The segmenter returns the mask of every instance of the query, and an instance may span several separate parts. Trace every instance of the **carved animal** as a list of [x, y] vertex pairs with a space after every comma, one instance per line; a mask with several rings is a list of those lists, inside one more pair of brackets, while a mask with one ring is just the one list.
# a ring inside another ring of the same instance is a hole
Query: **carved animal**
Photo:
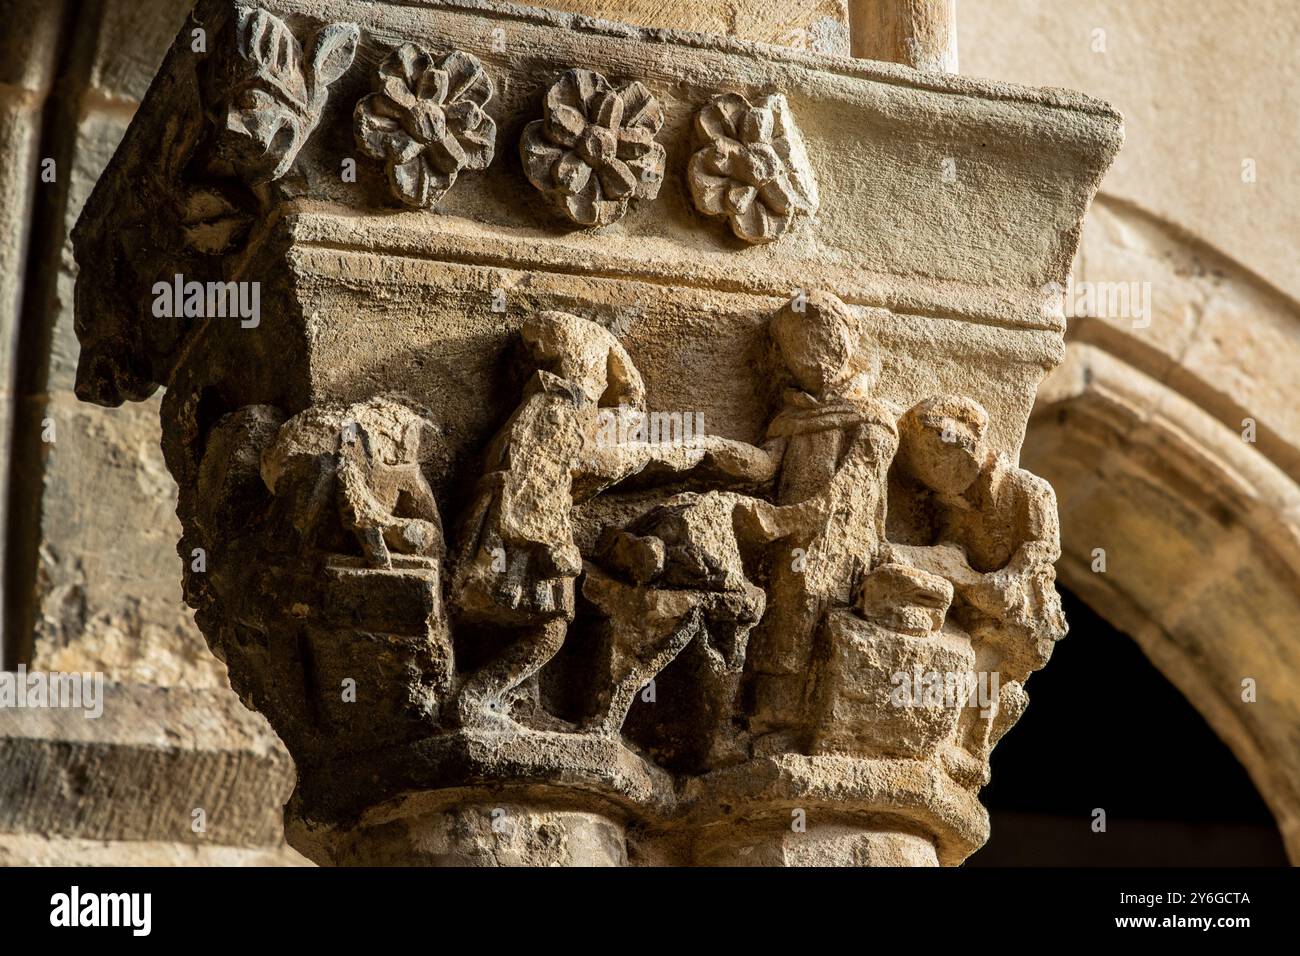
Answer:
[[[608, 528], [597, 551], [608, 571], [589, 564], [582, 592], [608, 619], [601, 645], [601, 676], [596, 715], [587, 726], [598, 733], [617, 733], [637, 692], [693, 641], [701, 643], [705, 672], [696, 676], [696, 695], [708, 699], [717, 719], [729, 720], [735, 705], [749, 631], [763, 614], [764, 593], [745, 578], [733, 529], [734, 494], [679, 495], [656, 507], [623, 530]], [[695, 728], [704, 738], [718, 732], [716, 725]]]
[[313, 406], [283, 424], [273, 445], [262, 454], [262, 478], [273, 493], [288, 500], [291, 519], [307, 547], [317, 542], [332, 509], [343, 529], [352, 534], [362, 554], [373, 567], [392, 567], [391, 551], [436, 560], [443, 556], [445, 550], [440, 516], [433, 495], [421, 469], [423, 450], [421, 435], [432, 431], [431, 424], [411, 408], [393, 399], [379, 398], [352, 406]]

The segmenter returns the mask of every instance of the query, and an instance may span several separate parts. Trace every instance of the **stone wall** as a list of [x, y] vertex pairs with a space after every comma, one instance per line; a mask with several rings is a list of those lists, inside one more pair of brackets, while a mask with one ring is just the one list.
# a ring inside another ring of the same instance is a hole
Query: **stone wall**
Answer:
[[36, 22], [49, 40], [32, 46], [21, 30], [7, 34], [18, 45], [9, 61], [30, 63], [31, 126], [41, 160], [54, 159], [54, 183], [44, 183], [36, 169], [5, 200], [33, 211], [25, 256], [25, 289], [20, 310], [4, 315], [5, 328], [22, 328], [15, 370], [17, 433], [8, 464], [14, 507], [10, 545], [7, 646], [38, 668], [102, 670], [114, 679], [172, 686], [221, 687], [225, 677], [202, 643], [181, 598], [175, 555], [174, 487], [158, 452], [157, 403], [133, 406], [116, 415], [78, 403], [72, 392], [78, 349], [73, 329], [72, 291], [75, 273], [66, 238], [104, 165], [112, 155], [165, 50], [189, 11], [185, 1], [111, 2], [89, 4], [10, 3], [9, 22]]
[[[1300, 114], [1300, 67], [1292, 53], [1300, 37], [1300, 10], [1280, 0], [1243, 7], [1228, 0], [1059, 3], [997, 0], [964, 6], [959, 21], [963, 73], [1084, 90], [1112, 101], [1126, 117], [1127, 141], [1087, 221], [1067, 298], [1068, 359], [1044, 385], [1022, 454], [1027, 466], [1051, 480], [1060, 502], [1063, 541], [1062, 580], [1115, 626], [1129, 633], [1233, 750], [1274, 812], [1293, 859], [1300, 857], [1300, 657], [1295, 634], [1300, 608], [1300, 420], [1295, 399], [1300, 353], [1300, 271], [1296, 267], [1295, 197], [1300, 189], [1300, 127], [1288, 119]], [[1106, 571], [1097, 571], [1097, 551], [1105, 552]]]

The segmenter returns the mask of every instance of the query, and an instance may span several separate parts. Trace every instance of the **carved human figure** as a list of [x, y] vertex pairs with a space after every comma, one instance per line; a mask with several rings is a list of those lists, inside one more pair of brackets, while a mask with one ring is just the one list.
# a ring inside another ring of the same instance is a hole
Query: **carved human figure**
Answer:
[[283, 424], [273, 444], [262, 454], [261, 473], [268, 488], [288, 504], [292, 521], [301, 534], [304, 545], [312, 546], [320, 540], [329, 506], [335, 507], [343, 529], [353, 535], [366, 561], [374, 567], [391, 568], [391, 551], [435, 560], [441, 558], [445, 549], [439, 511], [421, 466], [424, 455], [421, 436], [433, 427], [424, 417], [398, 400], [381, 397], [351, 406], [313, 406]]
[[[1045, 664], [1056, 640], [1065, 634], [1065, 622], [1055, 584], [1054, 564], [1060, 553], [1058, 519], [1054, 492], [1046, 481], [1014, 465], [1005, 454], [991, 452], [986, 442], [988, 414], [978, 402], [966, 397], [934, 397], [918, 403], [900, 418], [899, 471], [904, 482], [910, 482], [924, 503], [918, 512], [929, 517], [928, 545], [956, 546], [975, 577], [953, 581], [967, 608], [965, 625], [999, 648], [1007, 678], [1020, 681]], [[909, 549], [910, 560], [935, 563], [941, 574], [954, 575], [951, 555]]]
[[611, 443], [603, 436], [628, 432], [609, 416], [635, 418], [645, 411], [645, 385], [626, 351], [612, 334], [593, 322], [560, 312], [542, 312], [527, 321], [520, 332], [524, 349], [535, 370], [525, 387], [521, 402], [488, 446], [483, 474], [470, 512], [452, 590], [463, 619], [512, 629], [514, 637], [498, 656], [465, 679], [457, 706], [459, 720], [471, 724], [507, 717], [511, 693], [544, 666], [561, 647], [574, 612], [574, 581], [583, 568], [570, 517], [574, 505], [656, 463], [664, 478], [711, 465], [729, 453], [744, 455], [725, 440], [704, 436], [687, 444]]
[[877, 563], [885, 533], [885, 490], [888, 468], [897, 446], [894, 409], [872, 395], [881, 371], [876, 354], [860, 346], [862, 334], [855, 316], [835, 295], [815, 292], [782, 308], [769, 325], [771, 338], [794, 383], [784, 394], [784, 407], [770, 422], [764, 447], [768, 472], [776, 477], [774, 505], [754, 500], [748, 508], [749, 533], [765, 544], [770, 566], [767, 613], [752, 635], [747, 664], [751, 729], [758, 733], [804, 730], [807, 716], [806, 683], [814, 635], [828, 606], [848, 606], [854, 580]]
[[889, 547], [895, 558], [945, 577], [953, 583], [957, 597], [953, 614], [971, 636], [980, 671], [1000, 673], [999, 702], [992, 712], [969, 709], [959, 730], [962, 745], [975, 762], [965, 773], [974, 781], [986, 778], [987, 756], [999, 736], [1016, 720], [1027, 702], [1021, 685], [1029, 674], [1045, 665], [1056, 641], [1067, 631], [1055, 583], [1054, 563], [1059, 555], [1059, 529], [1054, 492], [1044, 480], [1014, 465], [1006, 455], [990, 452], [986, 442], [988, 414], [979, 403], [967, 397], [945, 396], [923, 400], [901, 417], [898, 471], [903, 487], [911, 491], [913, 513], [926, 519], [917, 543]]

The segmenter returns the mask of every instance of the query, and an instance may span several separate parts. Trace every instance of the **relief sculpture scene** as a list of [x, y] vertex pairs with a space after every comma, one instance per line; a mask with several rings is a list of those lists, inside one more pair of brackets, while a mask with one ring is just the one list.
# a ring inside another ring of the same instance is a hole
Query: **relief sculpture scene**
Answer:
[[[217, 561], [239, 572], [190, 575], [192, 597], [214, 622], [217, 648], [257, 700], [269, 672], [299, 667], [308, 704], [279, 729], [311, 754], [323, 730], [351, 738], [356, 749], [469, 733], [507, 739], [530, 754], [542, 776], [565, 771], [561, 735], [609, 742], [670, 775], [700, 776], [761, 757], [837, 755], [858, 759], [926, 761], [972, 793], [988, 781], [988, 751], [1025, 709], [1023, 681], [1044, 664], [1065, 629], [1052, 570], [1059, 546], [1052, 489], [987, 446], [988, 414], [978, 401], [958, 394], [927, 397], [906, 409], [880, 396], [881, 359], [852, 309], [830, 293], [815, 293], [777, 308], [762, 331], [766, 352], [755, 376], [779, 384], [768, 421], [752, 443], [710, 434], [701, 414], [658, 411], [632, 356], [605, 326], [569, 313], [544, 310], [524, 320], [507, 355], [501, 382], [521, 382], [513, 408], [470, 458], [478, 473], [460, 511], [442, 513], [423, 470], [438, 451], [443, 429], [437, 411], [394, 393], [351, 405], [316, 405], [291, 417], [266, 405], [241, 408], [214, 423], [198, 473], [203, 512], [183, 544], [224, 551], [216, 532], [242, 522], [258, 528]], [[361, 675], [353, 700], [329, 702], [342, 675]], [[349, 757], [337, 740], [328, 747], [331, 761]], [[269, 576], [286, 587], [258, 587]]]

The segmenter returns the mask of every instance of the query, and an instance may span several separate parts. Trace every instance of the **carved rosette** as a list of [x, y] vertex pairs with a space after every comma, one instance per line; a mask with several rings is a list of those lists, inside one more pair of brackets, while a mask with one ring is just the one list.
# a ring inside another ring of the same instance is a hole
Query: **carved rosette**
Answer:
[[723, 93], [695, 115], [696, 151], [689, 162], [688, 179], [696, 209], [708, 216], [726, 216], [736, 236], [750, 243], [772, 242], [787, 232], [798, 216], [814, 214], [819, 205], [818, 188], [801, 136], [784, 94], [770, 94], [752, 103], [737, 93]]
[[330, 86], [352, 65], [359, 38], [358, 27], [345, 23], [327, 24], [316, 33], [307, 53], [285, 21], [258, 7], [238, 7], [231, 21], [233, 37], [212, 54], [204, 79], [206, 107], [216, 132], [216, 151], [249, 186], [270, 182], [285, 176], [320, 119]]
[[664, 176], [665, 148], [654, 139], [663, 127], [665, 116], [659, 102], [640, 81], [616, 89], [604, 76], [589, 70], [576, 69], [566, 72], [546, 93], [543, 119], [531, 122], [524, 131], [520, 147], [524, 167], [530, 181], [573, 221], [584, 226], [605, 226], [624, 218], [633, 199], [654, 199], [658, 194]]
[[437, 203], [465, 170], [483, 170], [491, 163], [495, 152], [496, 123], [483, 109], [494, 94], [493, 83], [476, 56], [455, 50], [435, 60], [429, 52], [410, 42], [395, 49], [375, 70], [375, 91], [358, 102], [354, 115], [357, 145], [368, 155], [385, 163], [393, 195], [407, 206], [427, 209]]

